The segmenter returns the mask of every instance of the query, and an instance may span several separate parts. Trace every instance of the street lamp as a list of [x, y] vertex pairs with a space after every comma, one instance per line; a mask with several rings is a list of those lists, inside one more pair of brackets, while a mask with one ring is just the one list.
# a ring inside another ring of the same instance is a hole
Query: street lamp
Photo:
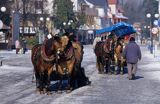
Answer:
[[66, 22], [63, 22], [64, 27], [66, 24]]
[[[0, 10], [2, 12], [6, 12], [6, 7], [1, 7]], [[0, 30], [3, 26], [3, 23], [1, 19], [0, 22]]]
[[63, 22], [64, 31], [65, 29], [69, 30], [68, 29], [70, 30], [72, 27], [71, 26], [73, 22], [73, 20], [69, 20], [68, 22]]
[[43, 21], [45, 19], [42, 17], [40, 17], [40, 21]]
[[47, 33], [46, 34], [46, 29], [48, 30], [48, 28], [46, 28], [46, 26], [46, 21], [50, 21], [50, 18], [49, 17], [43, 18], [45, 17], [40, 17], [41, 24], [42, 22], [43, 24], [43, 28], [42, 26], [43, 32], [43, 42], [45, 38], [45, 35], [49, 33]]
[[50, 18], [48, 17], [47, 16], [46, 21], [50, 21]]
[[[150, 51], [152, 55], [153, 53], [153, 36], [151, 31], [152, 27], [152, 21], [151, 16], [153, 16], [149, 13], [145, 16], [150, 19], [150, 26], [147, 27], [150, 28], [150, 32], [151, 44]], [[154, 14], [154, 17], [157, 18], [159, 17], [159, 14]]]
[[1, 7], [1, 12], [6, 12], [6, 7]]

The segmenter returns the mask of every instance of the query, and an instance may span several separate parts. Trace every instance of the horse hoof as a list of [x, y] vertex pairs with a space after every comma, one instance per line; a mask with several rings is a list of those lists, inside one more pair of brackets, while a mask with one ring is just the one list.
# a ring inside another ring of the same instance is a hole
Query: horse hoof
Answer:
[[36, 83], [36, 81], [32, 80], [32, 83]]
[[40, 89], [38, 88], [36, 88], [35, 92], [38, 93], [40, 92]]
[[117, 75], [119, 73], [115, 72], [114, 71], [114, 75]]
[[123, 75], [123, 72], [120, 72], [121, 75]]
[[101, 74], [105, 74], [105, 72], [101, 72]]
[[48, 95], [52, 95], [52, 92], [48, 91], [47, 94]]
[[112, 73], [110, 72], [108, 72], [108, 75], [112, 75]]
[[43, 91], [40, 91], [40, 94], [44, 94]]
[[43, 92], [46, 93], [47, 91], [47, 89], [45, 88], [43, 88]]
[[102, 74], [102, 72], [98, 72], [98, 74]]
[[87, 81], [86, 84], [87, 85], [91, 85], [91, 81]]
[[72, 92], [71, 88], [70, 90], [67, 90], [66, 93], [71, 93]]
[[60, 90], [57, 91], [58, 94], [62, 94], [62, 91]]

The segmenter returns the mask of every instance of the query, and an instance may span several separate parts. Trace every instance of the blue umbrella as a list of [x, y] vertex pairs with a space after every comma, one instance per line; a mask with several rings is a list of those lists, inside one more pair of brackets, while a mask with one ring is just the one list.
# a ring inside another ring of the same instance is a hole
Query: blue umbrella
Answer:
[[107, 32], [113, 32], [119, 37], [120, 37], [132, 34], [132, 33], [136, 33], [136, 32], [132, 25], [128, 24], [124, 22], [120, 22], [118, 23], [113, 25], [109, 27], [99, 30], [96, 31], [96, 34], [101, 34]]

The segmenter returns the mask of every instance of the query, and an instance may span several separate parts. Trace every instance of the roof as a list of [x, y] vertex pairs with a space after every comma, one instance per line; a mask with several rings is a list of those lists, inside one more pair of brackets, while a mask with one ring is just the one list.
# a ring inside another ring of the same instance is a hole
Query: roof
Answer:
[[95, 5], [96, 6], [107, 7], [107, 0], [86, 0], [89, 2]]
[[108, 4], [117, 4], [117, 0], [108, 0]]
[[84, 0], [78, 0], [78, 3], [80, 4], [83, 3], [81, 4], [86, 4]]
[[119, 14], [115, 14], [115, 18], [127, 20], [128, 18], [129, 17], [125, 17], [122, 13], [117, 13]]

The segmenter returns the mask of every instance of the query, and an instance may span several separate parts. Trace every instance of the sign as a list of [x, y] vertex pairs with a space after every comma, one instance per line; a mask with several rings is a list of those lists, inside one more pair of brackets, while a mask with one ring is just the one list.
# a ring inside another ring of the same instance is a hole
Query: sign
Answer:
[[155, 26], [158, 26], [158, 20], [154, 20], [154, 22], [153, 22]]
[[159, 30], [158, 28], [154, 27], [155, 28], [151, 28], [153, 29], [151, 30], [154, 35], [158, 34]]
[[[35, 35], [37, 30], [37, 28], [35, 27], [24, 27], [24, 34], [29, 35]], [[20, 26], [20, 34], [22, 34], [23, 30], [22, 26], [21, 28]]]

